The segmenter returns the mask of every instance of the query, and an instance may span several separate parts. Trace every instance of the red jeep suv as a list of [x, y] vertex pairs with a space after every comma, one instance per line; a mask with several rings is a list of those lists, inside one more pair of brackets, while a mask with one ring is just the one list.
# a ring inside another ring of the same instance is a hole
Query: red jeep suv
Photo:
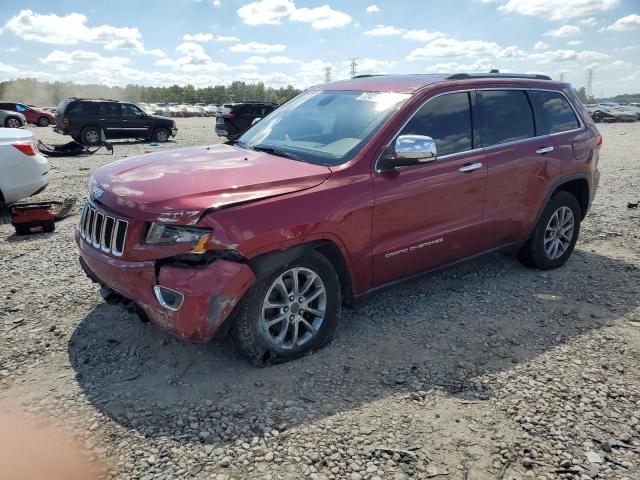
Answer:
[[240, 351], [256, 365], [291, 359], [326, 343], [336, 327], [342, 304], [352, 305], [385, 287], [483, 253], [512, 248], [527, 266], [547, 270], [564, 265], [574, 249], [580, 226], [594, 196], [599, 176], [597, 165], [602, 138], [569, 85], [538, 75], [492, 74], [441, 75], [369, 76], [316, 86], [291, 99], [245, 133], [232, 145], [219, 144], [165, 151], [122, 160], [97, 169], [90, 180], [90, 194], [82, 213], [76, 236], [83, 267], [89, 277], [101, 285], [105, 300], [125, 303], [159, 327], [187, 340], [203, 343], [219, 332], [229, 332]]

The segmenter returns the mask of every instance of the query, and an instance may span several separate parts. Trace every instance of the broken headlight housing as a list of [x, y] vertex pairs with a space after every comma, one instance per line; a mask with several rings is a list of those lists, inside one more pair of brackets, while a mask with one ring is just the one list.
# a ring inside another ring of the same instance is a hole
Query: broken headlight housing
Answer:
[[199, 250], [204, 251], [204, 247], [212, 231], [211, 229], [186, 226], [172, 225], [155, 222], [151, 224], [146, 236], [146, 243], [154, 245], [165, 245], [184, 244], [193, 245]]

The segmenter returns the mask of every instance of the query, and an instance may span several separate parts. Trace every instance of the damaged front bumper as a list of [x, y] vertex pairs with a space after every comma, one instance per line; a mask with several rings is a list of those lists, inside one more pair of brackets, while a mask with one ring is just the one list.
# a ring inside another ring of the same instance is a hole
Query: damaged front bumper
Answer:
[[134, 262], [117, 259], [104, 254], [89, 246], [77, 233], [76, 240], [80, 249], [81, 264], [90, 278], [136, 304], [155, 325], [179, 337], [194, 342], [205, 342], [211, 339], [220, 328], [255, 280], [255, 275], [247, 264], [222, 259], [216, 260], [207, 265], [195, 266], [164, 264], [157, 268], [156, 261], [144, 261]]

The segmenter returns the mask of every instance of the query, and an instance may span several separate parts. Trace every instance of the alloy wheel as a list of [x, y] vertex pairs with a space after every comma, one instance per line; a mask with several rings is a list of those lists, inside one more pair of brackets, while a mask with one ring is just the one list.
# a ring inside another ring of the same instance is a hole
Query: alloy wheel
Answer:
[[314, 338], [319, 332], [327, 311], [327, 295], [325, 286], [320, 276], [308, 268], [296, 267], [286, 271], [276, 278], [266, 292], [262, 304], [260, 324], [266, 339], [277, 347], [287, 350], [302, 346]]
[[95, 130], [90, 130], [86, 133], [85, 137], [88, 142], [92, 144], [98, 143], [98, 142], [100, 138], [99, 133]]
[[10, 118], [9, 120], [8, 118], [7, 124], [9, 128], [18, 128], [21, 126], [20, 121], [14, 118]]
[[546, 227], [544, 237], [544, 247], [547, 257], [552, 260], [556, 260], [563, 256], [565, 252], [569, 249], [573, 237], [575, 226], [575, 220], [573, 212], [569, 207], [562, 206], [553, 213]]

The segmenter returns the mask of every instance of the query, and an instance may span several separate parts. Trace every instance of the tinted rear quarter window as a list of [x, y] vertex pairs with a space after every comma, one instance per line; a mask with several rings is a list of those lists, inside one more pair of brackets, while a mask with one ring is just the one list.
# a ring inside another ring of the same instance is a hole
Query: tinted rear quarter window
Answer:
[[528, 100], [524, 91], [518, 90], [489, 90], [479, 92], [480, 101], [482, 142], [485, 147], [528, 138], [535, 136], [535, 132], [533, 114]]
[[76, 102], [71, 104], [68, 109], [65, 113], [68, 115], [84, 115], [99, 114], [99, 103], [95, 102]]
[[430, 100], [419, 109], [402, 131], [402, 135], [412, 134], [429, 136], [435, 140], [438, 156], [442, 156], [472, 150], [472, 124], [469, 97], [467, 92], [440, 95]]
[[559, 92], [531, 90], [529, 93], [536, 117], [538, 128], [538, 135], [543, 135], [571, 130], [579, 128], [580, 124], [571, 106], [563, 95]]

